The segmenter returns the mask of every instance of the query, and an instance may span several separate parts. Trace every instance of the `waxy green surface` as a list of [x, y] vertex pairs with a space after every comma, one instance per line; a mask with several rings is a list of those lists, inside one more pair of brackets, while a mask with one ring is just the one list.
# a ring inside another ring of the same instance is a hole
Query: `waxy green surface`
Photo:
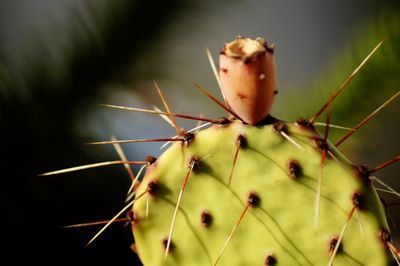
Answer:
[[[266, 256], [271, 255], [276, 259], [276, 265], [327, 265], [329, 260], [329, 243], [332, 238], [338, 237], [353, 207], [353, 194], [361, 194], [362, 206], [356, 209], [345, 231], [340, 250], [334, 260], [334, 265], [389, 265], [392, 261], [390, 254], [380, 239], [380, 231], [388, 227], [381, 203], [374, 188], [367, 178], [360, 177], [354, 167], [332, 146], [324, 165], [321, 192], [318, 229], [314, 229], [314, 215], [321, 158], [321, 151], [315, 143], [315, 138], [322, 138], [314, 130], [286, 122], [287, 133], [301, 148], [286, 139], [270, 125], [258, 127], [243, 125], [239, 120], [224, 126], [216, 125], [196, 133], [194, 139], [189, 143], [176, 142], [149, 167], [136, 195], [140, 195], [151, 181], [158, 182], [158, 188], [153, 195], [148, 194], [137, 201], [134, 206], [136, 221], [132, 226], [138, 254], [144, 265], [170, 265], [201, 266], [214, 264], [225, 242], [246, 206], [249, 193], [256, 193], [261, 200], [258, 206], [250, 207], [227, 246], [217, 265], [265, 265]], [[191, 172], [180, 204], [172, 237], [172, 248], [164, 261], [165, 244], [170, 228], [174, 210], [183, 181], [189, 170], [189, 163], [193, 155], [199, 159], [199, 169]], [[230, 187], [228, 183], [239, 134], [245, 137], [247, 145], [240, 148]], [[302, 169], [295, 179], [289, 175], [289, 164], [295, 160]], [[207, 226], [202, 225], [201, 216], [205, 211], [212, 215], [211, 223]], [[147, 203], [149, 210], [146, 219]]]

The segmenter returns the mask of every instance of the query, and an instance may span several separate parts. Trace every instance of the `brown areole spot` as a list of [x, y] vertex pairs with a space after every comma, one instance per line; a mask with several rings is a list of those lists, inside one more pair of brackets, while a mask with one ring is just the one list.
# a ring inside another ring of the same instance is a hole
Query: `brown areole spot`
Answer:
[[187, 132], [183, 132], [182, 136], [185, 143], [189, 144], [195, 137], [195, 134], [193, 133]]
[[[336, 236], [334, 237], [332, 237], [329, 241], [329, 253], [328, 251], [329, 257], [330, 255], [334, 250], [335, 249], [337, 244], [338, 244], [338, 237]], [[340, 243], [338, 248], [338, 252], [339, 254], [342, 250], [342, 243]]]
[[307, 128], [315, 130], [315, 128], [313, 124], [314, 123], [311, 123], [308, 119], [304, 118], [301, 117], [296, 120], [296, 125], [300, 126], [301, 127]]
[[[167, 248], [168, 243], [168, 239], [166, 238], [165, 237], [162, 241], [162, 245], [164, 250], [168, 249]], [[171, 240], [168, 251], [168, 253], [172, 252], [174, 250], [175, 246]]]
[[210, 213], [211, 212], [209, 212], [205, 210], [201, 214], [201, 221], [202, 227], [203, 225], [206, 229], [207, 228], [211, 225], [213, 218]]
[[156, 194], [159, 187], [159, 185], [157, 181], [155, 180], [153, 180], [149, 182], [147, 186], [148, 192], [150, 195], [155, 196], [155, 194]]
[[241, 147], [239, 148], [243, 148], [247, 147], [247, 140], [243, 135], [239, 135], [237, 140], [237, 144]]
[[278, 132], [278, 133], [283, 132], [287, 133], [287, 129], [286, 125], [282, 122], [281, 121], [277, 121], [273, 123], [273, 129]]
[[302, 173], [302, 170], [300, 165], [298, 161], [296, 160], [291, 160], [288, 165], [288, 172], [289, 176], [293, 179], [296, 179], [300, 177]]
[[146, 155], [145, 161], [150, 165], [154, 164], [156, 162], [157, 158], [153, 156], [149, 155], [147, 157]]
[[276, 258], [272, 255], [267, 255], [266, 259], [265, 257], [264, 265], [267, 266], [272, 266], [277, 264], [277, 262]]
[[363, 209], [364, 205], [365, 205], [364, 200], [364, 198], [360, 193], [356, 192], [357, 193], [353, 193], [352, 198], [353, 205], [356, 206], [357, 209]]
[[391, 242], [391, 236], [389, 232], [385, 229], [382, 229], [380, 233], [380, 238], [384, 243], [386, 247], [387, 244], [385, 243]]
[[372, 182], [372, 181], [370, 177], [370, 170], [368, 166], [366, 165], [357, 165], [353, 168], [356, 175], [364, 184], [371, 184]]
[[190, 159], [189, 164], [189, 168], [191, 168], [193, 172], [198, 172], [200, 169], [200, 164], [199, 160], [197, 156], [192, 156]]
[[261, 200], [259, 196], [254, 192], [250, 192], [248, 198], [248, 204], [252, 207], [258, 207], [260, 203]]
[[133, 224], [137, 222], [136, 216], [134, 212], [134, 211], [131, 210], [127, 212], [126, 215], [126, 216], [130, 223], [131, 222]]

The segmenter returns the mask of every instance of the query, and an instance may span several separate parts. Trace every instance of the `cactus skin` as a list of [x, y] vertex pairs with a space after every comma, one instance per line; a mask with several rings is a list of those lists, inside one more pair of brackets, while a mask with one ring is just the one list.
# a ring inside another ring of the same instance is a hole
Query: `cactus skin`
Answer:
[[[322, 183], [319, 223], [317, 230], [313, 228], [317, 184], [320, 173], [321, 151], [314, 140], [322, 138], [312, 127], [299, 126], [295, 123], [284, 123], [287, 134], [299, 144], [303, 149], [297, 147], [281, 136], [271, 123], [256, 127], [244, 124], [239, 120], [226, 125], [216, 125], [196, 133], [189, 143], [175, 143], [148, 168], [136, 195], [140, 195], [148, 188], [148, 184], [157, 185], [146, 197], [137, 200], [133, 208], [135, 220], [132, 226], [138, 254], [144, 265], [214, 265], [226, 240], [246, 206], [249, 193], [255, 193], [260, 201], [248, 209], [220, 259], [217, 265], [327, 265], [332, 244], [339, 235], [352, 209], [358, 204], [354, 214], [350, 219], [333, 265], [391, 265], [393, 260], [387, 247], [381, 239], [381, 233], [389, 230], [380, 200], [368, 176], [364, 175], [329, 143], [330, 155], [326, 158]], [[170, 252], [164, 262], [165, 244], [170, 228], [174, 210], [181, 187], [189, 168], [190, 158], [198, 157], [198, 167], [191, 172], [179, 208], [173, 233]], [[245, 138], [246, 143], [239, 151], [230, 187], [228, 182], [239, 134]], [[147, 219], [146, 214], [147, 203], [149, 208]]]

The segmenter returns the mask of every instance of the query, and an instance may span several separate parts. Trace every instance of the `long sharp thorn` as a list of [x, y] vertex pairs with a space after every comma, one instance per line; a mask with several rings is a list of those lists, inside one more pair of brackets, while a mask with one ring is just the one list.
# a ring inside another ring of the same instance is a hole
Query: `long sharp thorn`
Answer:
[[334, 154], [330, 151], [328, 151], [328, 155], [333, 159], [340, 164], [344, 165], [343, 164], [343, 162], [339, 160], [339, 158]]
[[[196, 126], [196, 128], [201, 126], [203, 122], [201, 121], [197, 121], [195, 128]], [[201, 113], [200, 112], [199, 117], [204, 117], [204, 115], [205, 114]]]
[[373, 169], [369, 171], [369, 173], [373, 173], [378, 171], [400, 160], [400, 155], [398, 155], [398, 156], [379, 165]]
[[131, 195], [130, 194], [135, 188], [136, 183], [138, 182], [141, 175], [145, 167], [147, 167], [147, 165], [142, 165], [138, 172], [129, 189], [127, 193], [127, 195]]
[[399, 262], [400, 255], [400, 251], [392, 242], [388, 242], [386, 243], [390, 250], [392, 254], [398, 265], [400, 265], [400, 260]]
[[312, 122], [313, 124], [320, 115], [335, 99], [343, 90], [347, 85], [359, 71], [365, 64], [375, 52], [376, 52], [383, 42], [383, 40], [377, 44], [374, 48], [360, 64], [351, 74], [343, 83], [335, 93], [335, 94], [331, 96], [327, 103], [310, 119], [311, 124]]
[[156, 138], [152, 139], [141, 139], [125, 140], [121, 140], [105, 141], [95, 142], [85, 143], [88, 145], [96, 145], [115, 144], [121, 144], [134, 143], [153, 142], [157, 142], [176, 141], [184, 141], [184, 139], [182, 138]]
[[231, 239], [233, 235], [237, 229], [241, 222], [244, 216], [252, 204], [248, 203], [243, 211], [240, 216], [232, 230], [225, 242], [214, 264], [214, 266], [216, 266], [218, 263], [223, 254], [223, 253]]
[[[65, 229], [72, 228], [86, 227], [99, 225], [106, 224], [110, 221], [108, 220], [104, 220], [106, 221], [100, 221], [85, 223], [76, 224], [72, 225], [69, 225], [61, 227], [61, 228]], [[130, 219], [126, 218], [122, 218], [118, 219], [115, 219], [113, 222], [113, 223], [124, 222], [128, 221]]]
[[369, 115], [364, 119], [350, 131], [339, 140], [335, 145], [336, 147], [340, 145], [342, 143], [355, 132], [361, 127], [367, 123], [367, 122], [377, 114], [385, 107], [391, 102], [398, 96], [400, 95], [400, 91], [397, 92], [397, 93], [385, 102], [378, 108]]
[[100, 167], [105, 166], [121, 164], [132, 164], [136, 165], [143, 164], [147, 164], [147, 162], [141, 161], [105, 161], [107, 162], [103, 162], [85, 165], [78, 166], [64, 169], [50, 172], [45, 173], [38, 175], [41, 176], [45, 176], [54, 175], [71, 172], [83, 170], [87, 169]]
[[87, 243], [85, 247], [87, 247], [111, 225], [117, 218], [132, 206], [134, 205], [134, 203], [146, 194], [148, 193], [148, 189], [147, 189], [144, 191], [128, 204], [119, 212], [110, 220], [108, 222], [91, 240]]
[[398, 255], [395, 254], [393, 250], [389, 248], [391, 253], [395, 260], [398, 266], [400, 266], [400, 262], [398, 258]]
[[320, 203], [321, 191], [324, 169], [326, 157], [328, 150], [328, 145], [327, 143], [330, 125], [330, 122], [332, 107], [331, 103], [328, 107], [328, 110], [326, 116], [326, 125], [324, 133], [323, 145], [323, 149], [321, 154], [320, 167], [320, 174], [318, 180], [317, 195], [315, 208], [314, 215], [314, 229], [315, 231], [318, 227], [320, 210]]
[[168, 113], [164, 112], [151, 110], [147, 109], [131, 107], [120, 106], [116, 105], [106, 104], [100, 104], [100, 106], [110, 108], [123, 110], [130, 111], [146, 113], [152, 114], [163, 115], [167, 115], [168, 117]]
[[208, 123], [201, 124], [187, 131], [187, 132], [191, 133], [192, 132], [196, 132], [200, 129], [210, 125], [209, 121]]
[[177, 134], [180, 134], [181, 130], [177, 125], [177, 124], [174, 117], [170, 114], [172, 114], [170, 110], [169, 106], [163, 93], [157, 83], [154, 80], [154, 84], [161, 99], [166, 110], [170, 117], [170, 119], [173, 125], [176, 130]]
[[375, 190], [387, 193], [397, 195], [396, 193], [390, 190], [379, 188], [375, 188]]
[[333, 251], [331, 255], [330, 254], [330, 259], [328, 263], [328, 266], [332, 266], [333, 265], [333, 261], [337, 253], [341, 242], [345, 231], [347, 227], [347, 226], [351, 219], [353, 215], [357, 208], [354, 204], [353, 206], [342, 229], [337, 242]]
[[240, 142], [238, 142], [235, 153], [233, 160], [232, 166], [231, 169], [229, 176], [228, 182], [228, 186], [229, 188], [232, 180], [232, 179], [236, 163], [240, 148], [241, 148], [241, 146]]
[[139, 108], [129, 107], [120, 106], [107, 104], [101, 104], [100, 106], [117, 109], [129, 111], [139, 112], [152, 114], [161, 115], [165, 115], [171, 117], [171, 116], [186, 119], [200, 121], [209, 122], [215, 124], [219, 124], [219, 120], [210, 119], [202, 117], [197, 117], [188, 115], [176, 114], [169, 114], [166, 112], [162, 112], [151, 110]]
[[[127, 194], [128, 195], [129, 195], [131, 189], [134, 189], [137, 182], [140, 184], [140, 180], [139, 182], [138, 180], [140, 176], [141, 170], [147, 166], [146, 164], [142, 165], [138, 174], [139, 175], [135, 177], [134, 173], [133, 173], [132, 169], [129, 164], [124, 164], [125, 167], [132, 181], [132, 184]], [[113, 145], [119, 156], [120, 156], [121, 160], [127, 161], [126, 157], [121, 147], [118, 143], [114, 143]], [[117, 141], [116, 137], [115, 136], [111, 136], [111, 140], [113, 141]], [[128, 196], [127, 198], [125, 202], [126, 202], [130, 200]]]
[[329, 130], [330, 126], [331, 113], [332, 109], [332, 105], [330, 104], [328, 107], [328, 109], [326, 117], [326, 125], [324, 133], [324, 142], [326, 143], [328, 139]]
[[[123, 161], [127, 161], [127, 159], [124, 152], [123, 151], [121, 147], [118, 143], [114, 143], [113, 145], [121, 160]], [[132, 183], [135, 179], [134, 173], [133, 173], [132, 169], [129, 164], [124, 164], [126, 170], [128, 174], [132, 181]], [[117, 141], [116, 137], [115, 136], [111, 136], [111, 140], [113, 141]]]
[[[219, 86], [220, 86], [220, 81], [218, 72], [214, 61], [210, 51], [208, 47], [206, 47], [206, 51], [209, 62], [215, 77]], [[225, 100], [225, 97], [224, 98]]]
[[187, 182], [190, 175], [194, 167], [195, 163], [195, 159], [193, 157], [190, 162], [189, 169], [188, 169], [183, 182], [181, 188], [177, 201], [174, 212], [171, 224], [169, 233], [166, 247], [165, 251], [164, 260], [166, 260], [170, 249], [171, 241], [174, 228], [178, 210], [179, 208], [183, 193], [186, 187]]
[[322, 181], [324, 166], [326, 155], [326, 151], [325, 148], [322, 152], [320, 164], [320, 174], [318, 180], [317, 192], [316, 199], [316, 203], [314, 213], [314, 229], [315, 231], [318, 227], [320, 210], [320, 201], [321, 193]]
[[359, 224], [360, 233], [363, 241], [364, 240], [365, 240], [364, 230], [363, 228], [361, 216], [359, 211], [356, 210], [358, 220]]
[[[217, 69], [211, 53], [209, 49], [206, 46], [206, 51], [209, 62], [214, 74], [218, 84], [219, 88], [221, 88], [220, 80], [218, 71]], [[225, 104], [225, 106], [229, 108], [229, 104], [227, 103], [226, 98], [224, 94], [221, 89], [221, 91]]]
[[278, 132], [287, 140], [296, 147], [302, 150], [304, 150], [304, 148], [292, 138], [286, 133], [283, 131]]
[[377, 182], [381, 185], [386, 188], [390, 191], [395, 195], [399, 197], [400, 197], [400, 193], [398, 192], [394, 189], [388, 185], [387, 184], [376, 177], [374, 176], [370, 176], [370, 179]]
[[[207, 123], [203, 123], [202, 121], [198, 121], [195, 127], [187, 131], [188, 132], [197, 132], [202, 128], [207, 126], [211, 124], [209, 122]], [[201, 112], [199, 116], [200, 117], [204, 117], [204, 116]]]
[[[353, 128], [341, 126], [339, 125], [330, 124], [330, 126], [329, 124], [330, 128], [333, 128], [345, 130], [349, 131], [354, 129]], [[327, 126], [327, 124], [325, 123], [319, 122], [315, 122], [314, 125], [317, 126]]]
[[234, 111], [229, 108], [224, 104], [222, 103], [212, 95], [206, 89], [202, 88], [199, 84], [195, 83], [193, 84], [204, 94], [213, 101], [219, 106], [232, 115], [238, 119], [242, 121], [243, 121]]
[[[160, 117], [166, 121], [167, 123], [173, 127], [174, 127], [174, 125], [171, 120], [169, 116], [164, 115], [160, 115]], [[158, 112], [162, 112], [161, 109], [154, 105], [153, 106], [154, 111]]]
[[[205, 127], [211, 124], [212, 123], [208, 122], [204, 124], [202, 124], [185, 132], [189, 133], [196, 132], [200, 129]], [[170, 142], [169, 141], [165, 143], [160, 147], [160, 150], [166, 147]], [[178, 135], [173, 137], [174, 139], [179, 137]], [[199, 122], [201, 122], [200, 120]]]
[[[161, 151], [163, 149], [171, 143], [171, 141], [168, 141], [164, 143], [160, 148]], [[179, 138], [179, 136], [173, 136], [175, 137], [171, 137], [174, 139]], [[188, 130], [187, 132], [189, 132]]]

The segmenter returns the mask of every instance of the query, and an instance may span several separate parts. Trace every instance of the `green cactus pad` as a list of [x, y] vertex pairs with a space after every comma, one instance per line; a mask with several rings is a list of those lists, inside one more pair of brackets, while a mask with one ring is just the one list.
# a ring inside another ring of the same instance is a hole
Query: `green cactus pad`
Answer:
[[[332, 248], [353, 208], [356, 208], [346, 227], [338, 252], [333, 261], [334, 265], [388, 265], [393, 262], [390, 253], [381, 239], [381, 233], [388, 228], [382, 205], [369, 178], [350, 163], [330, 144], [323, 171], [318, 228], [314, 227], [314, 214], [317, 196], [318, 180], [320, 176], [321, 149], [316, 144], [321, 137], [314, 129], [284, 122], [285, 131], [295, 144], [282, 136], [273, 124], [256, 127], [242, 124], [239, 120], [224, 126], [216, 125], [197, 133], [189, 143], [176, 142], [149, 167], [136, 195], [145, 192], [150, 182], [157, 185], [144, 197], [138, 199], [134, 206], [135, 221], [132, 225], [138, 254], [144, 265], [214, 265], [229, 235], [248, 204], [249, 194], [257, 195], [259, 202], [249, 207], [219, 260], [218, 265], [327, 265]], [[167, 240], [176, 203], [185, 177], [188, 173], [190, 160], [195, 157], [199, 160], [197, 167], [191, 171], [178, 210], [169, 253], [164, 261], [165, 245]], [[238, 136], [243, 136], [245, 141], [239, 149], [230, 187], [228, 182], [238, 144]]]

